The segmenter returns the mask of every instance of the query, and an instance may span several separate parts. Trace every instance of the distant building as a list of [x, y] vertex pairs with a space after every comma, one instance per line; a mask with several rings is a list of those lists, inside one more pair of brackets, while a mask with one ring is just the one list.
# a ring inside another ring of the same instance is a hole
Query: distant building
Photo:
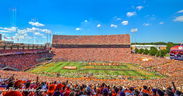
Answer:
[[158, 49], [158, 50], [162, 50], [166, 49], [167, 46], [165, 45], [131, 45], [132, 50], [135, 50], [136, 48], [139, 49], [146, 49], [150, 50], [151, 47], [154, 47]]

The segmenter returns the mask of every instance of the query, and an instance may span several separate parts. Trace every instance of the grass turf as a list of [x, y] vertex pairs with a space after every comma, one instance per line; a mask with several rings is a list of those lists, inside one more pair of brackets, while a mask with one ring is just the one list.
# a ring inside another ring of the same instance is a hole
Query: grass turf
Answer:
[[[88, 65], [87, 63], [77, 62], [57, 62], [55, 64], [54, 62], [47, 64], [38, 66], [35, 68], [29, 70], [27, 71], [33, 73], [38, 74], [50, 76], [56, 76], [57, 73], [59, 73], [64, 77], [74, 77], [79, 78], [77, 77], [82, 77], [89, 73], [92, 73], [94, 77], [98, 78], [102, 78], [109, 79], [113, 78], [113, 79], [118, 77], [119, 76], [134, 77], [132, 78], [145, 79], [161, 78], [164, 76], [160, 75], [156, 75], [156, 73], [154, 72], [149, 72], [139, 69], [139, 66], [134, 64], [130, 64], [120, 63], [120, 65], [118, 66], [110, 66], [92, 65]], [[76, 66], [78, 70], [61, 69], [65, 66]], [[92, 69], [88, 68], [90, 69], [85, 68], [88, 66], [94, 68]]]

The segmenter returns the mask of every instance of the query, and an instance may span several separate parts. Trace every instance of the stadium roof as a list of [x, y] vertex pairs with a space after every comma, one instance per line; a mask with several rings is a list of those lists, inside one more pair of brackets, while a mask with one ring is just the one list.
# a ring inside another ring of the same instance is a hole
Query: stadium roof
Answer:
[[87, 44], [100, 45], [107, 45], [118, 44], [129, 45], [130, 43], [130, 35], [128, 34], [121, 34], [117, 35], [53, 35], [53, 39], [52, 44], [72, 44], [83, 45]]

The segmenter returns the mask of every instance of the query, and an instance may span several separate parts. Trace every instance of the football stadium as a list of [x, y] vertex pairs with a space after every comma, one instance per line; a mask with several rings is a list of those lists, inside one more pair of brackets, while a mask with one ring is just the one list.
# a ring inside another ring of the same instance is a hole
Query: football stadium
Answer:
[[120, 0], [56, 0], [53, 1], [49, 0], [19, 0], [15, 1], [7, 0], [2, 0], [0, 8], [0, 38], [0, 96], [183, 96], [183, 37], [182, 28], [183, 20], [183, 1], [178, 0], [168, 1], [148, 0], [138, 1], [128, 0], [124, 1]]
[[[91, 76], [95, 78], [112, 79], [120, 78], [127, 79], [134, 79], [159, 78], [164, 76], [162, 75], [154, 75], [156, 74], [160, 74], [155, 72], [150, 72], [143, 70], [141, 70], [139, 65], [132, 63], [133, 59], [132, 55], [136, 56], [133, 54], [131, 54], [130, 43], [130, 36], [128, 34], [124, 34], [120, 35], [111, 35], [89, 36], [73, 36], [65, 35], [67, 36], [61, 35], [62, 36], [56, 35], [53, 36], [53, 40], [52, 44], [53, 44], [52, 52], [56, 55], [53, 57], [55, 62], [53, 62], [39, 66], [34, 69], [28, 71], [34, 73], [48, 75], [55, 74], [56, 77], [57, 73], [65, 77], [77, 77], [79, 78], [84, 77]], [[61, 62], [56, 62], [60, 60]], [[150, 75], [145, 75], [148, 74]]]
[[[121, 34], [117, 35], [97, 35], [93, 36], [87, 35], [82, 36], [80, 35], [53, 35], [52, 47], [45, 45], [36, 45], [10, 44], [1, 44], [1, 56], [0, 60], [1, 66], [1, 78], [10, 78], [19, 79], [14, 83], [22, 84], [28, 80], [34, 82], [49, 82], [58, 81], [63, 82], [69, 81], [73, 84], [94, 84], [103, 83], [111, 85], [115, 84], [123, 86], [125, 85], [136, 86], [145, 85], [152, 86], [160, 88], [170, 86], [173, 81], [180, 90], [182, 90], [183, 78], [182, 70], [182, 66], [183, 62], [178, 60], [164, 58], [134, 53], [132, 52], [130, 47], [131, 43], [129, 34]], [[171, 50], [176, 48], [172, 47]], [[62, 83], [60, 84], [66, 84]]]

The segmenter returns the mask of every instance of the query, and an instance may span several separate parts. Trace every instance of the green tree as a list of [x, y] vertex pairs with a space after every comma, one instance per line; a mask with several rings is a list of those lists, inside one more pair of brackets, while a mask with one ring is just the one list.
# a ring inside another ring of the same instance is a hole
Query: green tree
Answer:
[[147, 49], [145, 49], [143, 54], [148, 55], [149, 54], [149, 50]]
[[166, 51], [167, 50], [159, 50], [156, 55], [158, 57], [163, 57], [167, 54]]
[[139, 51], [139, 49], [135, 48], [135, 53], [138, 53]]
[[160, 57], [161, 55], [161, 50], [158, 50], [156, 54], [157, 57]]
[[149, 51], [149, 53], [151, 56], [155, 56], [156, 55], [158, 51], [157, 48], [153, 47], [151, 47]]
[[167, 45], [166, 49], [167, 53], [170, 52], [170, 48], [174, 46], [174, 43], [173, 42], [169, 42], [165, 45]]
[[139, 54], [143, 54], [144, 53], [144, 49], [140, 49], [139, 52]]
[[161, 50], [160, 58], [161, 57], [162, 57], [166, 56], [167, 52], [167, 50]]

